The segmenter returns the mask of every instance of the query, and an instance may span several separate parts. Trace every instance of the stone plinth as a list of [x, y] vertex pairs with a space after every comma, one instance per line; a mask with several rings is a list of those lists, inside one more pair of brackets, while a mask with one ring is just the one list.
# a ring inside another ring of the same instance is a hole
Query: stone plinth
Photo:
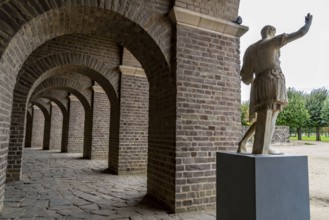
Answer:
[[296, 220], [310, 220], [309, 194], [308, 175], [308, 167], [307, 156], [297, 155], [258, 155], [230, 153], [217, 153], [217, 220], [274, 220], [283, 219]]

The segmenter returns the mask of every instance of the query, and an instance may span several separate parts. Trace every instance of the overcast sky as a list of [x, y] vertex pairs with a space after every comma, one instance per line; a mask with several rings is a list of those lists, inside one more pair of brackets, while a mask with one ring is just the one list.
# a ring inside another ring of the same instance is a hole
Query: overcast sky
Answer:
[[[329, 0], [240, 0], [240, 5], [239, 14], [243, 20], [242, 25], [249, 26], [249, 31], [241, 37], [241, 61], [247, 47], [261, 38], [260, 31], [263, 26], [268, 25], [273, 25], [276, 29], [276, 34], [287, 33], [291, 33], [296, 31], [304, 25], [305, 15], [310, 12], [313, 16], [313, 23], [307, 35], [285, 46], [281, 50], [281, 67], [286, 78], [286, 86], [291, 87], [308, 92], [315, 88], [327, 87], [329, 90]], [[242, 101], [249, 100], [250, 86], [247, 86], [242, 83], [242, 93], [241, 97]]]

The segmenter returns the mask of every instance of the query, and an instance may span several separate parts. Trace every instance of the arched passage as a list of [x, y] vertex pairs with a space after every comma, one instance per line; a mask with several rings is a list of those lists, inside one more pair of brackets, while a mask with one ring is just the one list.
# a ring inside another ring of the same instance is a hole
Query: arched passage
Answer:
[[[50, 132], [51, 122], [50, 107], [50, 103], [47, 102], [47, 100], [40, 98], [35, 98], [30, 101], [30, 103], [37, 106], [42, 112], [44, 116], [43, 136], [42, 149], [46, 150], [49, 149]], [[32, 139], [35, 138], [36, 138], [36, 134], [32, 134]]]
[[56, 90], [53, 90], [49, 91], [45, 91], [41, 93], [34, 97], [39, 98], [44, 98], [48, 99], [52, 102], [56, 103], [56, 104], [60, 109], [62, 113], [63, 117], [62, 126], [62, 130], [61, 135], [62, 133], [61, 142], [61, 152], [67, 152], [68, 144], [69, 121], [68, 102], [67, 97], [63, 102], [63, 97], [61, 97], [58, 95], [60, 91]]
[[51, 90], [64, 90], [72, 94], [79, 99], [83, 107], [84, 111], [84, 124], [83, 153], [83, 158], [90, 158], [91, 144], [92, 126], [90, 126], [92, 123], [92, 110], [89, 102], [86, 97], [89, 95], [87, 91], [84, 91], [84, 87], [77, 82], [72, 80], [60, 78], [50, 78], [43, 81], [39, 86], [35, 88], [34, 93], [33, 91], [32, 96], [38, 96], [44, 92]]
[[[17, 29], [21, 29], [21, 33], [16, 35], [2, 54], [0, 72], [8, 76], [8, 83], [4, 86], [3, 90], [7, 91], [8, 103], [11, 103], [11, 91], [14, 85], [18, 70], [22, 66], [25, 59], [31, 52], [44, 42], [49, 39], [68, 33], [83, 33], [102, 34], [111, 37], [122, 45], [128, 48], [141, 63], [144, 68], [150, 84], [149, 156], [148, 177], [148, 193], [163, 201], [172, 208], [174, 205], [175, 183], [175, 164], [171, 162], [175, 160], [175, 138], [176, 94], [175, 79], [169, 68], [168, 59], [170, 52], [167, 41], [162, 41], [158, 44], [155, 36], [163, 27], [163, 33], [167, 34], [169, 40], [171, 27], [169, 22], [155, 28], [148, 22], [154, 13], [147, 14], [146, 11], [137, 0], [132, 3], [117, 3], [113, 1], [114, 4], [110, 4], [107, 10], [92, 8], [85, 8], [73, 7], [79, 3], [74, 3], [68, 8], [57, 8], [56, 13], [49, 12], [41, 15], [36, 19], [30, 20], [23, 28], [20, 24], [12, 30], [15, 34]], [[45, 26], [41, 29], [35, 28], [42, 19], [42, 24], [46, 24], [47, 19], [57, 20], [60, 21], [64, 16], [67, 23], [71, 21], [81, 13], [87, 11], [91, 17], [88, 21], [88, 26], [86, 23], [76, 24], [73, 28], [68, 26], [62, 25], [51, 27]], [[11, 137], [14, 140], [19, 140], [24, 138], [23, 133], [19, 133]], [[12, 59], [11, 54], [15, 53], [19, 54], [13, 62], [6, 62]], [[11, 143], [11, 147], [22, 148], [21, 143], [14, 146]], [[17, 48], [16, 42], [21, 42], [22, 48]], [[115, 133], [111, 133], [111, 143], [115, 138]], [[54, 5], [48, 2], [47, 6], [46, 10]], [[107, 6], [105, 4], [93, 5], [99, 7]], [[159, 188], [159, 183], [163, 183], [163, 187]], [[128, 19], [119, 14], [127, 15]], [[37, 31], [44, 31], [44, 33], [37, 33]], [[10, 115], [6, 119], [8, 124]], [[24, 132], [24, 124], [21, 129]], [[137, 19], [139, 22], [132, 22]], [[40, 39], [36, 36], [42, 36]], [[29, 31], [25, 28], [28, 27]]]
[[[114, 148], [114, 152], [118, 150], [119, 118], [120, 118], [119, 109], [119, 104], [116, 91], [108, 79], [114, 79], [113, 83], [118, 83], [114, 80], [118, 77], [116, 72], [112, 72], [113, 70], [105, 64], [98, 60], [87, 55], [74, 54], [70, 53], [65, 53], [61, 54], [56, 54], [45, 57], [23, 68], [20, 72], [18, 77], [18, 81], [15, 87], [14, 94], [14, 103], [12, 113], [12, 125], [11, 130], [19, 130], [24, 129], [23, 121], [18, 119], [24, 117], [25, 111], [26, 101], [32, 94], [32, 93], [40, 83], [45, 81], [49, 77], [57, 75], [63, 72], [69, 73], [72, 72], [76, 72], [86, 76], [91, 77], [103, 87], [109, 98], [111, 105], [111, 138], [110, 142], [112, 147]], [[14, 138], [11, 141], [9, 145], [9, 152], [11, 148], [16, 149], [20, 144], [16, 142], [18, 140]], [[113, 167], [116, 168], [118, 154], [114, 154], [110, 161], [113, 161]], [[86, 137], [86, 146], [90, 146], [90, 137]], [[74, 87], [77, 82], [73, 81], [69, 84]], [[12, 163], [19, 163], [16, 156], [15, 159]], [[88, 92], [85, 92], [84, 96], [87, 97], [89, 96]], [[83, 87], [80, 86], [78, 90], [83, 91]], [[84, 103], [85, 108], [90, 109], [90, 107], [87, 108], [87, 103]], [[49, 80], [49, 84], [53, 84], [53, 80]], [[92, 115], [88, 113], [88, 117], [89, 119]], [[37, 65], [37, 69], [33, 68]], [[9, 156], [9, 164], [11, 160]], [[87, 123], [90, 124], [91, 120]], [[29, 80], [25, 78], [27, 76]], [[88, 135], [90, 132], [88, 129]]]

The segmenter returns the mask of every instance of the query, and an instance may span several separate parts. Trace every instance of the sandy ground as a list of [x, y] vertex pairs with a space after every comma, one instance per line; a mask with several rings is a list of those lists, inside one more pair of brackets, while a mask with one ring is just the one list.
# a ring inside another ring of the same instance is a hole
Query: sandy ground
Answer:
[[310, 201], [311, 211], [311, 220], [329, 220], [329, 143], [317, 142], [297, 142], [297, 141], [285, 146], [274, 146], [276, 150], [278, 150], [287, 154], [299, 154], [308, 156], [309, 178]]

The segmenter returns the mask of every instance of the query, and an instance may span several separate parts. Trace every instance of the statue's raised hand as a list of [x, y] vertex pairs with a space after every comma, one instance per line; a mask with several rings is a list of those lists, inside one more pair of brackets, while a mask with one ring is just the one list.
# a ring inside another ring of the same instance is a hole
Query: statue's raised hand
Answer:
[[311, 24], [312, 23], [312, 19], [313, 17], [309, 12], [306, 17], [305, 15], [305, 23], [307, 24]]

